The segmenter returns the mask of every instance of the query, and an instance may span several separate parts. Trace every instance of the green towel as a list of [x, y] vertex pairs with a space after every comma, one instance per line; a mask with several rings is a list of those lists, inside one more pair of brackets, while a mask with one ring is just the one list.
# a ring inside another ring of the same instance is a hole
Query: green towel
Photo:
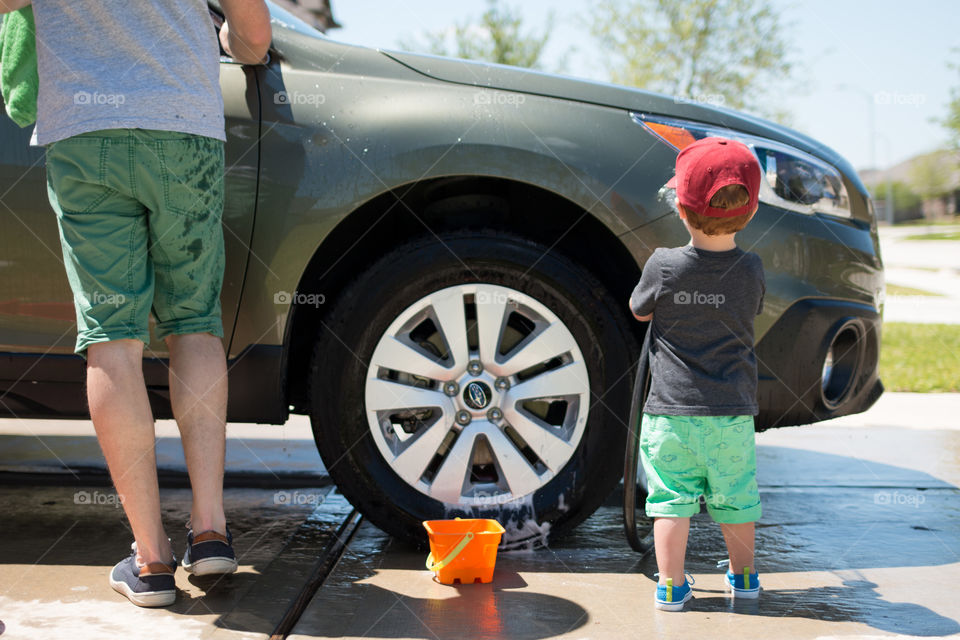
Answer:
[[21, 127], [29, 126], [36, 121], [37, 111], [38, 79], [34, 15], [31, 5], [5, 15], [0, 30], [0, 88], [7, 113], [13, 121]]

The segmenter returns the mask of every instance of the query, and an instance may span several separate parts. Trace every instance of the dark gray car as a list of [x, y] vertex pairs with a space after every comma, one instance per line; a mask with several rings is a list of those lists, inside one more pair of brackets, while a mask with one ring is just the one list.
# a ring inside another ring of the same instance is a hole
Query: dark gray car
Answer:
[[[737, 240], [763, 258], [767, 281], [766, 309], [756, 322], [761, 428], [807, 423], [866, 410], [882, 392], [877, 370], [884, 279], [873, 212], [867, 192], [850, 165], [830, 149], [794, 131], [749, 116], [636, 90], [486, 64], [358, 47], [330, 40], [274, 6], [274, 39], [267, 67], [244, 67], [224, 58], [220, 69], [227, 121], [226, 273], [222, 301], [230, 370], [230, 421], [282, 424], [291, 412], [310, 414], [322, 460], [341, 491], [375, 524], [396, 535], [422, 540], [421, 519], [469, 515], [500, 518], [511, 541], [567, 531], [593, 512], [620, 479], [633, 372], [645, 326], [631, 319], [626, 300], [653, 248], [688, 242], [664, 185], [672, 173], [677, 148], [707, 134], [741, 139], [757, 153], [765, 174], [758, 216]], [[75, 330], [72, 299], [62, 265], [55, 218], [47, 203], [42, 150], [27, 146], [29, 135], [3, 116], [0, 130], [0, 413], [25, 418], [86, 418], [83, 362], [72, 354]], [[163, 343], [154, 340], [143, 364], [156, 416], [170, 416]]]

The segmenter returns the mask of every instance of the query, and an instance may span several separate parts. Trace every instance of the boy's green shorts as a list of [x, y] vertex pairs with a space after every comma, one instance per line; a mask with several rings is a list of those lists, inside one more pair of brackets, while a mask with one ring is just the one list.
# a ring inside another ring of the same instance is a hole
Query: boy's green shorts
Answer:
[[704, 498], [709, 514], [718, 523], [737, 524], [757, 521], [762, 515], [756, 476], [755, 436], [753, 416], [676, 416], [652, 415], [644, 413], [642, 418], [641, 459], [647, 480], [648, 492], [645, 511], [649, 517], [690, 517], [700, 511], [700, 495]]
[[82, 134], [48, 145], [46, 155], [49, 199], [58, 218], [65, 268], [74, 297], [79, 328], [75, 351], [83, 356], [90, 344], [121, 339], [137, 339], [149, 344], [149, 315], [152, 310], [156, 319], [155, 336], [160, 339], [174, 334], [209, 333], [222, 338], [220, 299], [224, 267], [222, 226], [224, 162], [223, 142], [211, 138], [175, 132], [134, 129], [114, 129]]

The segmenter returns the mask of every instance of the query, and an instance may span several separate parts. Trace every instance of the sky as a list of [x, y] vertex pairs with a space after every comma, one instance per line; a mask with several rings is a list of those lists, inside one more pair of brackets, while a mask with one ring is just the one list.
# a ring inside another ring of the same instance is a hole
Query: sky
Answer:
[[[951, 53], [951, 49], [960, 47], [960, 0], [794, 0], [773, 0], [773, 5], [781, 11], [792, 58], [797, 64], [795, 91], [769, 95], [791, 114], [791, 125], [839, 151], [858, 169], [889, 167], [915, 155], [946, 146], [948, 134], [932, 119], [944, 117], [951, 87], [960, 87], [960, 73], [947, 69], [948, 60], [960, 61], [960, 52]], [[344, 27], [327, 35], [343, 42], [392, 49], [426, 31], [441, 31], [456, 23], [478, 20], [487, 6], [484, 0], [445, 2], [434, 0], [332, 0], [334, 16]], [[529, 31], [541, 33], [552, 11], [554, 22], [543, 65], [552, 69], [568, 50], [566, 74], [607, 82], [608, 78], [603, 53], [589, 34], [588, 0], [506, 0], [506, 4], [519, 10]]]

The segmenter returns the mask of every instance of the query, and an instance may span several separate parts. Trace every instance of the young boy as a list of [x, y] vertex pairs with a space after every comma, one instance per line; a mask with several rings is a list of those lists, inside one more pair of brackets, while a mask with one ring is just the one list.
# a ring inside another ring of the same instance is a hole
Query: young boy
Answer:
[[754, 522], [762, 516], [756, 474], [753, 416], [757, 414], [757, 369], [753, 338], [753, 318], [762, 311], [765, 282], [760, 257], [737, 248], [734, 234], [745, 227], [757, 210], [761, 171], [755, 156], [744, 144], [720, 138], [704, 138], [683, 149], [677, 157], [675, 177], [666, 185], [676, 189], [679, 214], [690, 235], [689, 246], [656, 250], [647, 262], [629, 304], [638, 321], [651, 321], [650, 367], [652, 381], [642, 420], [641, 458], [648, 483], [646, 514], [654, 519], [654, 536], [659, 575], [654, 607], [678, 612], [692, 596], [683, 571], [690, 517], [699, 512], [701, 494], [712, 518], [722, 526], [731, 565], [724, 582], [735, 598], [758, 598], [759, 584], [754, 564]]

